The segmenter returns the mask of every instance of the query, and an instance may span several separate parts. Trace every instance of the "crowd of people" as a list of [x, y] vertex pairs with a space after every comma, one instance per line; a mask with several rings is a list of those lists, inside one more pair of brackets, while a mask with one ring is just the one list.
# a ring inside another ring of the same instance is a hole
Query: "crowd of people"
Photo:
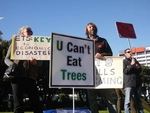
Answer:
[[[112, 113], [121, 113], [121, 108], [122, 94], [124, 94], [125, 98], [124, 105], [124, 109], [125, 113], [130, 113], [130, 108], [132, 111], [132, 113], [144, 113], [140, 98], [141, 92], [140, 87], [141, 89], [141, 80], [140, 78], [141, 66], [138, 61], [134, 58], [132, 56], [132, 52], [129, 48], [124, 50], [125, 58], [123, 61], [123, 87], [122, 89], [87, 89], [88, 98], [89, 102], [89, 107], [91, 111], [91, 113], [99, 113], [99, 111], [97, 101], [97, 95], [101, 95], [103, 97], [106, 104], [109, 112]], [[10, 58], [12, 45], [10, 45], [5, 58], [5, 63], [7, 66], [14, 65], [18, 67], [17, 77], [14, 78], [11, 82], [12, 89], [13, 93], [14, 103], [14, 113], [24, 113], [23, 106], [23, 95], [25, 90], [29, 97], [31, 101], [34, 113], [43, 113], [42, 107], [39, 100], [39, 96], [36, 83], [36, 80], [38, 72], [37, 69], [40, 64], [35, 58], [33, 58], [32, 56], [30, 60], [16, 60], [12, 61]], [[86, 37], [91, 40], [94, 40], [95, 44], [95, 58], [100, 58], [104, 56], [113, 56], [113, 53], [111, 48], [109, 44], [106, 39], [101, 37], [97, 34], [98, 30], [97, 26], [93, 23], [88, 23], [86, 26], [85, 31]], [[23, 26], [23, 27], [19, 29], [19, 31], [18, 35], [23, 37], [24, 36], [32, 36], [33, 32], [31, 28], [27, 26]], [[113, 91], [115, 90], [118, 98], [116, 105], [114, 98], [113, 100], [112, 90]], [[98, 48], [97, 45], [102, 45], [102, 48]]]

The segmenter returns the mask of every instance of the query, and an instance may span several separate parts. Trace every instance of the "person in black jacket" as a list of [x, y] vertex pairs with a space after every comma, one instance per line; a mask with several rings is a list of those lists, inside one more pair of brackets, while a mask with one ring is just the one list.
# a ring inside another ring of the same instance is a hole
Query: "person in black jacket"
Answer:
[[140, 87], [141, 87], [139, 83], [140, 82], [141, 82], [140, 78], [141, 66], [138, 61], [134, 58], [132, 57], [132, 53], [130, 49], [129, 48], [124, 51], [125, 55], [125, 59], [123, 61], [123, 75], [124, 73], [123, 78], [124, 76], [123, 81], [123, 82], [125, 94], [125, 98], [124, 107], [125, 113], [130, 113], [130, 108], [131, 98], [135, 98], [134, 99], [138, 113], [144, 113], [140, 98]]
[[[86, 34], [87, 38], [88, 38], [95, 41], [95, 58], [99, 58], [98, 59], [103, 57], [104, 56], [112, 56], [113, 54], [110, 46], [109, 45], [109, 44], [106, 39], [98, 36], [97, 33], [98, 30], [96, 25], [93, 23], [88, 23], [85, 29]], [[102, 97], [103, 97], [106, 104], [110, 113], [117, 113], [116, 105], [114, 100], [113, 97], [112, 92], [114, 91], [111, 89], [96, 89], [98, 90], [92, 89], [88, 89], [87, 92], [88, 94], [89, 104], [91, 112], [92, 113], [99, 113], [98, 109], [97, 100], [96, 98], [99, 93]]]

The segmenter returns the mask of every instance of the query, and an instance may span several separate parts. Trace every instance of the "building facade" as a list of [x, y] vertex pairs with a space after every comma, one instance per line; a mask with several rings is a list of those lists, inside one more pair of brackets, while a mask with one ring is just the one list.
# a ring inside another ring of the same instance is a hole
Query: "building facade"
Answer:
[[[150, 67], [150, 46], [146, 47], [144, 47], [132, 48], [131, 50], [133, 54], [133, 57], [137, 59], [141, 65], [147, 66]], [[120, 50], [122, 51], [119, 51], [119, 56], [124, 56], [124, 50]]]

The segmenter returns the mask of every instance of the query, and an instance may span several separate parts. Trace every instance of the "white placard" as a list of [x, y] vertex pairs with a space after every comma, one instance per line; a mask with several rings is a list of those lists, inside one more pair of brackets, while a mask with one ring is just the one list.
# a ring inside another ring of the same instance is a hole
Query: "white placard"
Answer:
[[52, 33], [51, 40], [51, 49], [50, 76], [50, 80], [49, 86], [52, 87], [69, 87], [67, 88], [74, 87], [94, 87], [95, 83], [95, 75], [94, 56], [94, 41], [88, 39], [76, 37], [65, 35], [54, 33]]
[[50, 44], [51, 38], [47, 36], [34, 36], [26, 37], [22, 37], [15, 35], [13, 35], [12, 40], [12, 46], [11, 55], [11, 59], [22, 60], [28, 60], [32, 58], [30, 57], [32, 57], [38, 60], [50, 60], [50, 53], [51, 55], [50, 51], [51, 49]]
[[123, 57], [117, 57], [107, 56], [102, 59], [95, 59], [96, 72], [95, 89], [100, 89], [115, 88], [123, 88]]

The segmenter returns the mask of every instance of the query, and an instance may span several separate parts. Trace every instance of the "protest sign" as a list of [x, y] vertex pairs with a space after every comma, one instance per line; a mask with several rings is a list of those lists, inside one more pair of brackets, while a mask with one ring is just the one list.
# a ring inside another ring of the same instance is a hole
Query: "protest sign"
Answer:
[[119, 35], [120, 38], [127, 38], [136, 39], [136, 36], [135, 31], [133, 25], [131, 23], [117, 22], [116, 23], [116, 24]]
[[50, 68], [50, 72], [49, 79], [50, 77], [49, 83], [50, 81], [49, 86], [52, 87], [69, 87], [67, 88], [74, 87], [94, 87], [95, 83], [95, 74], [94, 55], [94, 41], [88, 39], [76, 37], [65, 35], [54, 33], [52, 33], [51, 40], [51, 60], [50, 64], [51, 64]]
[[38, 60], [50, 60], [50, 54], [51, 54], [50, 52], [51, 48], [50, 46], [51, 38], [47, 36], [37, 36], [23, 37], [15, 35], [13, 35], [12, 40], [11, 58], [11, 59], [22, 60], [28, 60], [32, 58], [30, 57], [32, 57]]
[[96, 76], [95, 81], [95, 89], [99, 89], [114, 88], [123, 88], [123, 57], [118, 57], [106, 56], [101, 59], [95, 59]]

